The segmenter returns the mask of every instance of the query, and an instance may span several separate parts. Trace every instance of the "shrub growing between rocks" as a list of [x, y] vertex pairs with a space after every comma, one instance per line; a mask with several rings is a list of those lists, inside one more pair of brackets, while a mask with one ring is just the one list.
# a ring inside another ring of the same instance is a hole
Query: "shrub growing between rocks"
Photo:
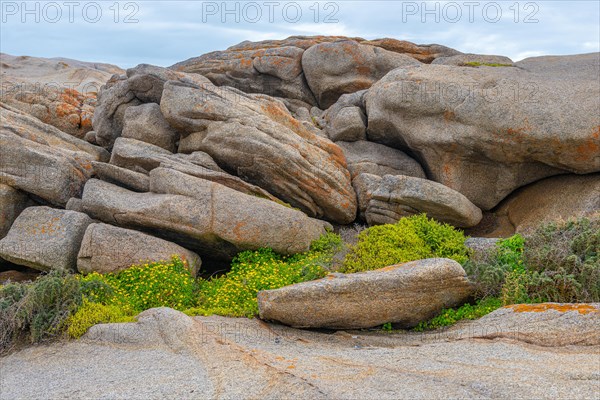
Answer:
[[340, 272], [350, 273], [377, 269], [392, 265], [420, 259], [438, 257], [449, 258], [463, 264], [468, 260], [469, 251], [465, 244], [465, 235], [450, 225], [440, 223], [432, 219], [428, 219], [425, 213], [400, 219], [396, 224], [389, 224], [370, 227], [359, 234], [357, 243], [351, 246], [340, 269]]
[[501, 296], [504, 304], [551, 302], [600, 302], [600, 221], [591, 221], [584, 218], [574, 221], [545, 224], [526, 236], [517, 235], [498, 242], [496, 252], [481, 263], [467, 263], [464, 268], [477, 287], [477, 297]]
[[78, 308], [82, 302], [80, 283], [73, 275], [61, 270], [56, 270], [39, 277], [36, 281], [29, 283], [10, 283], [0, 288], [0, 352], [9, 348], [20, 334], [26, 334], [33, 344], [56, 335], [64, 330], [68, 319]]
[[317, 279], [325, 276], [335, 253], [342, 245], [340, 237], [333, 233], [328, 233], [312, 243], [310, 251], [290, 256], [282, 256], [269, 249], [260, 249], [256, 251], [246, 251], [241, 253], [233, 260], [231, 270], [225, 275], [205, 281], [200, 284], [200, 292], [199, 307], [187, 311], [187, 315], [207, 315], [214, 314], [239, 317], [241, 316], [252, 317], [258, 313], [257, 293], [262, 290], [274, 289], [296, 283]]

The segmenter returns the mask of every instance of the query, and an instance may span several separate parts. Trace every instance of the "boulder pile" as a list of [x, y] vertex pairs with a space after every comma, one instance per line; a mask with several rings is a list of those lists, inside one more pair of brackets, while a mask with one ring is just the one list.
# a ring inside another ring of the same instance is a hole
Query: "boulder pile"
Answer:
[[[59, 82], [59, 100], [3, 89], [0, 110], [0, 259], [38, 269], [63, 268], [103, 272], [116, 271], [140, 260], [182, 255], [195, 273], [203, 260], [230, 260], [238, 251], [268, 247], [286, 255], [303, 251], [327, 229], [360, 221], [370, 224], [392, 223], [403, 217], [424, 212], [435, 219], [464, 228], [477, 227], [483, 217], [493, 220], [509, 234], [555, 212], [561, 218], [582, 215], [598, 215], [600, 171], [599, 54], [533, 58], [514, 63], [507, 57], [467, 54], [439, 45], [419, 45], [393, 39], [370, 40], [340, 37], [291, 37], [284, 40], [245, 42], [164, 68], [143, 64], [125, 71], [113, 66], [64, 60], [38, 60], [1, 54], [5, 82]], [[99, 91], [60, 92], [69, 78], [75, 83], [74, 91], [101, 82]], [[550, 213], [531, 208], [532, 199]], [[562, 197], [562, 188], [578, 194]]]

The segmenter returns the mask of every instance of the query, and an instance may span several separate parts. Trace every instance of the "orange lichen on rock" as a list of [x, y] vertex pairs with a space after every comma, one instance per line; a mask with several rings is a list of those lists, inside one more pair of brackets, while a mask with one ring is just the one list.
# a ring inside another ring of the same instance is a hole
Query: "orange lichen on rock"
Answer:
[[505, 306], [505, 308], [511, 308], [515, 312], [543, 312], [549, 310], [554, 310], [560, 312], [578, 311], [581, 314], [597, 313], [600, 312], [600, 310], [592, 305], [588, 304], [575, 303], [571, 304], [545, 303], [539, 304], [521, 304]]

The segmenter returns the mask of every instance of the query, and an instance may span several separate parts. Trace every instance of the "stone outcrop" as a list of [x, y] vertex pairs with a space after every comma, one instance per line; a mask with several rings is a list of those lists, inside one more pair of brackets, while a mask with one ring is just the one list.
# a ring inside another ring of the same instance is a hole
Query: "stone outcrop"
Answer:
[[545, 177], [570, 172], [581, 174], [600, 171], [600, 118], [597, 113], [598, 105], [600, 62], [595, 54], [524, 60], [516, 65], [520, 67], [456, 67], [444, 65], [424, 65], [395, 69], [375, 84], [365, 96], [368, 119], [368, 139], [402, 149], [410, 149], [424, 167], [430, 178], [461, 193], [483, 210], [489, 210], [517, 188]]
[[91, 121], [95, 106], [97, 93], [102, 85], [114, 74], [123, 73], [121, 69], [113, 65], [100, 63], [90, 63], [62, 58], [55, 58], [49, 59], [24, 56], [12, 56], [1, 52], [0, 59], [2, 66], [2, 82], [1, 93], [2, 101], [30, 115], [71, 135], [81, 138], [91, 129], [92, 125]]
[[262, 319], [277, 321], [295, 327], [312, 328], [350, 329], [367, 328], [391, 322], [400, 327], [411, 327], [431, 318], [442, 309], [459, 305], [466, 301], [472, 292], [470, 284], [462, 267], [457, 262], [447, 259], [426, 259], [388, 267], [372, 271], [350, 274], [331, 274], [322, 279], [288, 286], [278, 289], [258, 292], [259, 313]]
[[128, 107], [124, 116], [122, 137], [135, 139], [158, 146], [172, 152], [176, 152], [176, 145], [179, 139], [179, 135], [175, 130], [171, 128], [162, 115], [158, 104], [154, 103], [147, 103], [137, 106]]
[[103, 274], [117, 272], [136, 264], [154, 261], [170, 260], [172, 256], [179, 256], [186, 264], [194, 277], [200, 269], [201, 260], [198, 255], [176, 244], [133, 230], [126, 229], [100, 223], [93, 223], [86, 228], [77, 258], [77, 268], [79, 272], [84, 273], [98, 272]]
[[55, 269], [76, 270], [77, 256], [86, 228], [92, 223], [92, 219], [85, 214], [73, 211], [52, 209], [44, 206], [26, 208], [15, 221], [7, 235], [0, 242], [0, 257], [15, 264], [27, 266], [38, 270], [45, 271]]

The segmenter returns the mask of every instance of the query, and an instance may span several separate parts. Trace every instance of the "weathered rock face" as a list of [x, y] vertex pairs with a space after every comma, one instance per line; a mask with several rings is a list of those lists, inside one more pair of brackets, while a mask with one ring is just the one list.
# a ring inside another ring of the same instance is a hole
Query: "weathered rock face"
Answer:
[[365, 96], [368, 119], [368, 139], [395, 147], [411, 149], [432, 179], [462, 193], [480, 208], [488, 210], [517, 188], [542, 178], [566, 172], [587, 173], [600, 171], [600, 118], [598, 114], [600, 86], [597, 77], [600, 72], [598, 54], [554, 57], [548, 67], [546, 58], [526, 60], [516, 65], [522, 68], [502, 67], [455, 67], [440, 65], [425, 65], [395, 69], [375, 84]]
[[218, 88], [212, 85], [192, 86], [172, 81], [165, 84], [160, 108], [168, 122], [186, 136], [181, 138], [179, 152], [202, 151], [208, 153], [221, 166], [247, 181], [259, 186], [281, 199], [315, 217], [321, 217], [338, 223], [348, 223], [354, 220], [356, 213], [356, 198], [352, 188], [344, 157], [339, 147], [328, 140], [314, 134], [293, 118], [283, 104], [267, 96], [249, 95], [231, 88]]
[[[327, 108], [336, 100], [333, 92], [346, 93], [356, 91], [355, 87], [368, 87], [377, 76], [381, 77], [390, 69], [389, 60], [397, 60], [396, 55], [404, 55], [428, 64], [437, 57], [461, 54], [457, 51], [440, 45], [416, 45], [409, 42], [392, 39], [382, 39], [367, 41], [361, 38], [350, 38], [338, 36], [293, 36], [283, 40], [270, 40], [258, 42], [243, 42], [224, 51], [216, 51], [175, 64], [170, 69], [184, 72], [197, 73], [207, 77], [217, 86], [231, 86], [248, 93], [260, 93], [272, 96], [296, 99], [312, 105], [321, 104], [321, 108]], [[339, 51], [339, 46], [333, 42], [349, 42], [354, 49], [347, 53]], [[335, 54], [313, 50], [312, 48], [330, 43]], [[321, 81], [314, 69], [324, 67], [328, 76]], [[318, 98], [324, 93], [317, 94], [314, 87], [331, 93], [325, 95], [323, 104]], [[304, 56], [308, 49], [313, 52], [306, 67]], [[336, 74], [343, 75], [343, 79], [334, 79]], [[313, 82], [307, 82], [309, 72]], [[339, 84], [338, 90], [333, 88]], [[334, 61], [335, 65], [328, 62]]]
[[[261, 188], [244, 181], [238, 177], [225, 173], [208, 154], [199, 151], [188, 154], [173, 154], [157, 146], [136, 140], [121, 137], [116, 140], [114, 145], [110, 163], [101, 167], [99, 175], [102, 180], [115, 183], [139, 192], [149, 191], [146, 187], [147, 175], [150, 171], [160, 166], [176, 169], [189, 175], [219, 183], [243, 193], [270, 199], [276, 202], [282, 202]], [[121, 173], [124, 168], [131, 170], [132, 174]], [[145, 174], [145, 179], [138, 175]], [[110, 176], [105, 179], [109, 172]]]
[[346, 158], [349, 170], [353, 179], [363, 173], [367, 173], [380, 176], [389, 175], [402, 175], [426, 179], [425, 173], [419, 163], [401, 151], [381, 144], [365, 141], [357, 141], [355, 142], [339, 142], [335, 143], [342, 149]]
[[197, 73], [207, 77], [216, 85], [234, 87], [248, 93], [261, 93], [269, 95], [298, 99], [310, 104], [317, 104], [307, 84], [302, 69], [302, 56], [304, 49], [298, 47], [282, 45], [278, 47], [245, 49], [229, 49], [225, 51], [212, 52], [174, 65], [172, 68], [180, 71]]
[[471, 287], [462, 268], [457, 262], [447, 259], [426, 259], [366, 272], [350, 274], [331, 274], [322, 279], [288, 286], [278, 289], [258, 292], [258, 301], [261, 319], [277, 321], [295, 327], [346, 329], [368, 328], [391, 322], [403, 327], [411, 327], [431, 318], [442, 309], [459, 305], [466, 301], [471, 293]]
[[268, 200], [244, 194], [216, 183], [193, 177], [168, 168], [157, 168], [150, 173], [151, 189], [153, 193], [135, 193], [111, 184], [93, 179], [86, 184], [82, 199], [85, 212], [102, 221], [123, 227], [142, 230], [175, 242], [215, 258], [229, 259], [240, 251], [268, 246], [278, 252], [288, 254], [308, 250], [310, 243], [324, 233], [326, 223], [308, 218], [302, 213]]
[[[600, 346], [600, 303], [587, 304], [583, 303], [542, 303], [540, 304], [522, 304], [506, 306], [491, 313], [481, 318], [477, 323], [483, 326], [495, 326], [499, 328], [481, 331], [482, 334], [474, 336], [490, 339], [501, 338], [513, 339], [542, 346], [572, 346], [576, 345], [589, 346]], [[476, 328], [473, 332], [479, 332]]]
[[136, 192], [148, 192], [150, 187], [149, 178], [146, 174], [138, 172], [128, 169], [119, 167], [112, 164], [96, 162], [92, 162], [97, 178], [107, 182], [115, 184]]
[[368, 88], [390, 71], [401, 66], [421, 65], [420, 63], [410, 56], [389, 51], [373, 46], [360, 44], [351, 40], [344, 40], [330, 43], [324, 43], [313, 46], [306, 50], [302, 56], [302, 65], [308, 84], [316, 98], [320, 107], [324, 109], [335, 103], [342, 94], [355, 92]]
[[101, 146], [111, 148], [116, 138], [122, 135], [124, 124], [125, 114], [128, 108], [145, 103], [155, 103], [160, 104], [164, 83], [169, 80], [176, 80], [196, 84], [209, 83], [209, 80], [200, 75], [180, 73], [163, 68], [140, 63], [137, 67], [127, 70], [126, 75], [114, 76], [101, 89], [98, 95], [98, 103], [93, 116], [92, 121], [94, 136], [91, 140]]
[[360, 193], [363, 203], [367, 201], [365, 212], [366, 221], [371, 225], [379, 224], [394, 223], [403, 217], [421, 213], [426, 213], [430, 217], [442, 222], [446, 222], [458, 227], [469, 227], [477, 225], [482, 217], [482, 212], [463, 195], [441, 184], [424, 179], [400, 175], [386, 175], [380, 179], [375, 190], [372, 189], [377, 179], [370, 175], [360, 179], [364, 183]]
[[42, 271], [57, 269], [76, 270], [77, 256], [86, 228], [93, 222], [86, 214], [67, 210], [58, 210], [42, 206], [26, 208], [15, 221], [7, 236], [0, 240], [0, 257], [15, 264], [27, 266]]
[[29, 200], [27, 196], [24, 192], [15, 189], [8, 185], [0, 184], [0, 239], [5, 237], [13, 223], [20, 213], [24, 210], [27, 205]]
[[43, 121], [71, 135], [81, 138], [92, 128], [91, 120], [96, 102], [96, 96], [99, 89], [112, 75], [122, 73], [121, 69], [113, 65], [98, 63], [88, 63], [74, 60], [58, 58], [49, 59], [23, 56], [18, 57], [0, 53], [0, 61], [2, 68], [2, 84], [1, 93], [2, 101]]
[[549, 178], [533, 183], [512, 194], [504, 201], [500, 205], [494, 213], [500, 221], [508, 223], [517, 233], [533, 229], [546, 222], [582, 217], [595, 218], [600, 218], [600, 174], [580, 175], [563, 175]]
[[116, 272], [128, 268], [132, 265], [150, 261], [170, 260], [173, 255], [177, 255], [186, 262], [192, 275], [195, 276], [200, 269], [201, 263], [200, 257], [195, 253], [173, 243], [133, 230], [125, 229], [101, 223], [95, 223], [88, 226], [85, 232], [77, 258], [77, 269], [83, 273], [97, 272], [102, 274]]
[[128, 107], [124, 116], [122, 137], [135, 139], [158, 146], [172, 152], [176, 152], [176, 144], [179, 139], [179, 134], [171, 128], [162, 115], [158, 104], [154, 103], [146, 103], [138, 106]]
[[71, 197], [79, 197], [84, 184], [93, 175], [92, 161], [105, 161], [109, 158], [107, 151], [69, 135], [26, 114], [5, 105], [1, 105], [2, 119], [0, 123], [0, 182], [34, 195], [39, 197], [53, 204], [64, 206]]

